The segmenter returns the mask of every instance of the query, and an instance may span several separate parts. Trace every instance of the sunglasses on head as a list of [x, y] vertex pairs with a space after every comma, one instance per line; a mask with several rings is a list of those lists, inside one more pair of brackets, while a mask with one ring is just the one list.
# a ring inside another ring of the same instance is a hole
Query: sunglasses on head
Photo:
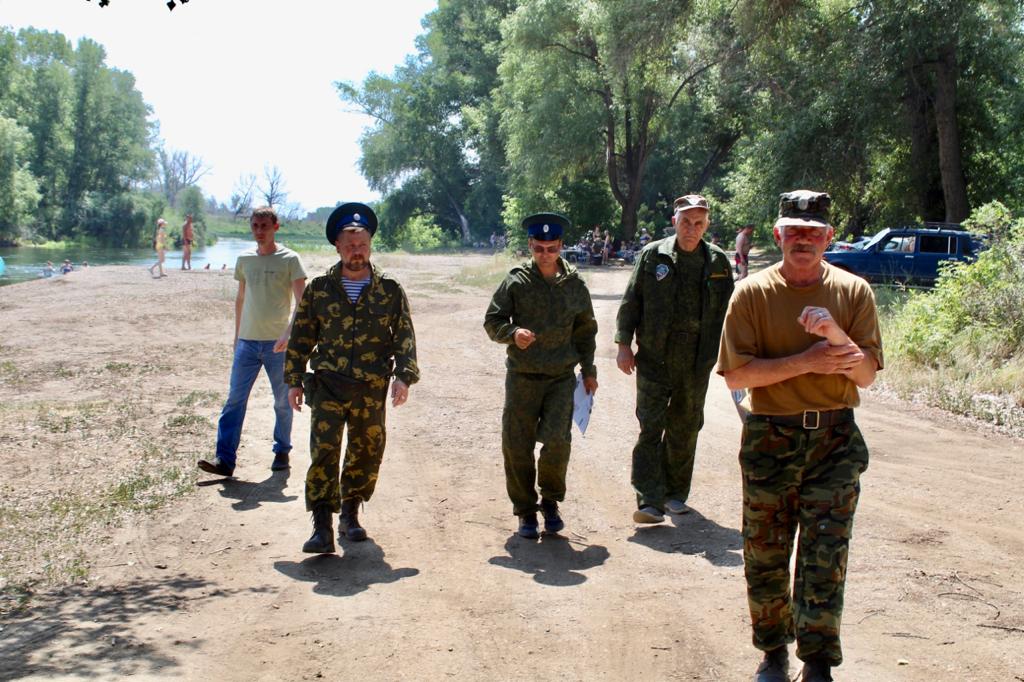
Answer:
[[550, 254], [556, 254], [560, 252], [561, 246], [556, 244], [549, 247], [546, 247], [536, 243], [534, 243], [530, 248], [534, 253], [539, 254], [547, 253]]

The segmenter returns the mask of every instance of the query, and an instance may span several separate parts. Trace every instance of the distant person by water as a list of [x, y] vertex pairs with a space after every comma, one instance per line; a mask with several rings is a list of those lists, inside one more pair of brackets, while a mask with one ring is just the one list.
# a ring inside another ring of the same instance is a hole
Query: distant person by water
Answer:
[[42, 267], [41, 276], [45, 278], [49, 278], [54, 275], [55, 269], [52, 261], [47, 261], [43, 268]]
[[71, 259], [65, 259], [60, 269], [61, 270], [61, 274], [65, 275], [73, 271], [74, 267], [70, 260]]
[[[157, 254], [157, 261], [148, 269], [154, 278], [159, 278], [166, 277], [163, 267], [165, 257], [166, 239], [166, 233], [165, 231], [166, 221], [161, 218], [157, 220], [157, 228], [154, 240], [154, 248]], [[159, 275], [155, 274], [155, 269], [159, 269]]]
[[193, 214], [188, 214], [182, 229], [183, 252], [181, 270], [191, 270], [191, 260], [192, 246], [194, 238], [193, 219]]

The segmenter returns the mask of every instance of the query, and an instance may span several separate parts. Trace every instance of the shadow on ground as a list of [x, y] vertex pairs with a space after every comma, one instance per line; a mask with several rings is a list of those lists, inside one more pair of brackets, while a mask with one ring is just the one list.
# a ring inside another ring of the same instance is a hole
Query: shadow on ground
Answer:
[[247, 588], [243, 590], [225, 590], [206, 580], [182, 575], [155, 580], [138, 579], [116, 586], [67, 588], [53, 593], [34, 596], [29, 610], [0, 620], [0, 680], [16, 679], [29, 676], [43, 678], [90, 678], [107, 680], [138, 676], [174, 675], [180, 659], [194, 654], [204, 640], [167, 641], [157, 632], [139, 630], [136, 622], [145, 617], [158, 616], [197, 606], [206, 600], [219, 599], [239, 592], [262, 592], [264, 588]]
[[300, 562], [278, 561], [274, 563], [274, 568], [292, 579], [315, 583], [314, 593], [342, 597], [355, 595], [375, 584], [390, 583], [420, 574], [417, 568], [402, 568], [394, 569], [384, 560], [385, 552], [371, 539], [359, 542], [341, 541], [340, 554], [326, 554], [312, 556]]
[[232, 509], [239, 511], [246, 511], [256, 509], [264, 503], [287, 503], [296, 500], [297, 496], [284, 494], [290, 474], [290, 470], [273, 471], [268, 478], [260, 482], [245, 481], [234, 478], [221, 478], [197, 482], [197, 486], [204, 487], [220, 484], [219, 492], [222, 497], [238, 501], [232, 503]]
[[514, 533], [505, 543], [505, 549], [509, 556], [496, 556], [488, 560], [493, 565], [532, 574], [535, 581], [541, 584], [553, 586], [572, 586], [581, 584], [587, 580], [586, 576], [581, 572], [602, 565], [610, 557], [606, 547], [597, 545], [585, 545], [583, 550], [578, 550], [573, 547], [575, 543], [560, 535], [543, 534], [539, 541], [524, 539]]
[[666, 515], [673, 525], [663, 524], [638, 527], [633, 536], [627, 540], [664, 553], [679, 553], [703, 557], [713, 565], [727, 567], [742, 566], [742, 536], [739, 530], [719, 525], [692, 508], [689, 513], [681, 515]]

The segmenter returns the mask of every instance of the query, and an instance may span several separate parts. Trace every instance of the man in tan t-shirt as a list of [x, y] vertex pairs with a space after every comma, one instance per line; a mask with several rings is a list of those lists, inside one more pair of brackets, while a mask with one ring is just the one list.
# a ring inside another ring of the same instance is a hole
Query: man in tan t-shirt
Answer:
[[[739, 282], [726, 316], [718, 368], [730, 389], [750, 389], [740, 454], [743, 488], [744, 565], [755, 646], [766, 653], [754, 677], [755, 682], [788, 682], [788, 643], [797, 640], [797, 655], [804, 663], [802, 682], [832, 681], [830, 669], [843, 661], [839, 635], [849, 540], [859, 492], [859, 477], [868, 465], [868, 451], [852, 414], [859, 401], [858, 389], [870, 386], [882, 364], [882, 347], [873, 292], [865, 281], [823, 262], [822, 255], [834, 235], [827, 216], [831, 199], [824, 193], [801, 190], [782, 194], [774, 234], [784, 260]], [[795, 580], [791, 588], [789, 569], [795, 534], [799, 530]]]
[[202, 471], [224, 476], [233, 475], [249, 395], [261, 368], [266, 371], [274, 396], [275, 420], [272, 471], [288, 469], [290, 465], [292, 411], [288, 401], [288, 388], [284, 376], [285, 353], [291, 329], [291, 302], [301, 300], [307, 277], [298, 254], [275, 242], [275, 235], [280, 226], [277, 214], [271, 206], [254, 209], [249, 225], [257, 248], [243, 252], [237, 259], [234, 275], [239, 284], [235, 305], [235, 332], [232, 346], [234, 354], [228, 395], [219, 419], [215, 458], [198, 460], [197, 465]]

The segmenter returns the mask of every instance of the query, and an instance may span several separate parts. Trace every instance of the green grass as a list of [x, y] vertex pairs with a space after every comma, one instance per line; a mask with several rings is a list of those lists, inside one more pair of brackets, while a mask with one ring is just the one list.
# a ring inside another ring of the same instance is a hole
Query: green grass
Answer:
[[195, 406], [202, 407], [207, 407], [214, 406], [220, 403], [220, 398], [218, 393], [211, 391], [193, 391], [178, 400], [178, 406], [187, 407], [191, 407]]
[[118, 362], [109, 362], [104, 366], [104, 370], [110, 373], [122, 376], [126, 376], [132, 373], [132, 366], [130, 363]]
[[182, 428], [186, 429], [195, 426], [207, 427], [212, 428], [212, 423], [205, 417], [193, 414], [182, 414], [170, 417], [164, 424], [169, 428]]
[[920, 337], [922, 317], [904, 315], [904, 307], [911, 298], [932, 294], [915, 292], [897, 287], [877, 287], [875, 291], [885, 353], [886, 368], [877, 375], [876, 385], [902, 399], [915, 401], [1019, 432], [1024, 429], [1024, 358], [1004, 347], [1005, 341], [1002, 335], [991, 330], [963, 328], [962, 333], [942, 338], [943, 352], [919, 357], [910, 357], [917, 346], [910, 344], [902, 353], [898, 341]]

